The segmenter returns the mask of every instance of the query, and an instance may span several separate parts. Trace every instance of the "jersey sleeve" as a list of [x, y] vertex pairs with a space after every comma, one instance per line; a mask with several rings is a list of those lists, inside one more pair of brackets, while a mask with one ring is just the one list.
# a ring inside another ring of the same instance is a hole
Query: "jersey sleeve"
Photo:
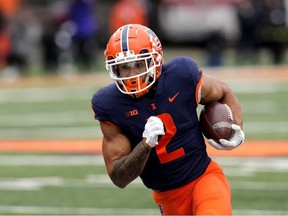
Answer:
[[198, 66], [196, 62], [193, 59], [185, 57], [183, 59], [183, 66], [187, 69], [184, 69], [185, 73], [184, 73], [187, 77], [186, 76], [187, 80], [188, 80], [192, 82], [194, 88], [196, 88], [198, 84], [201, 79], [202, 75], [202, 71]]
[[104, 111], [102, 107], [101, 109], [101, 105], [100, 107], [98, 101], [99, 95], [98, 97], [98, 92], [94, 94], [91, 101], [91, 107], [94, 113], [94, 119], [101, 121], [107, 121], [107, 117], [105, 117]]
[[109, 106], [106, 106], [106, 101], [102, 98], [108, 98], [106, 97], [105, 97], [105, 93], [103, 89], [101, 89], [93, 95], [91, 102], [91, 107], [94, 113], [94, 119], [98, 120], [99, 121], [106, 121], [111, 122], [111, 118], [110, 120], [109, 115], [110, 109], [109, 111]]
[[201, 91], [202, 75], [202, 71], [195, 61], [191, 58], [185, 57], [178, 57], [177, 62], [178, 71], [182, 80], [182, 83], [187, 84], [186, 89], [190, 91], [193, 95], [195, 98], [196, 103], [199, 104], [201, 97]]

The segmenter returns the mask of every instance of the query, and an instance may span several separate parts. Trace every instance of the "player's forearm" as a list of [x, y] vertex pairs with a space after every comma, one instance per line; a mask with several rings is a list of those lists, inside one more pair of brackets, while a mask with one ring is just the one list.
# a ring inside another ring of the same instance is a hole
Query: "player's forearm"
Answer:
[[114, 184], [119, 187], [122, 188], [126, 187], [126, 186], [140, 175], [144, 168], [150, 153], [151, 149], [146, 143], [142, 140], [133, 150], [129, 155], [118, 160], [117, 160], [112, 173], [111, 173], [110, 177]]
[[226, 104], [231, 108], [233, 115], [234, 119], [234, 123], [238, 125], [242, 128], [243, 121], [242, 112], [241, 106], [239, 101], [235, 94], [230, 90], [224, 96], [221, 102]]

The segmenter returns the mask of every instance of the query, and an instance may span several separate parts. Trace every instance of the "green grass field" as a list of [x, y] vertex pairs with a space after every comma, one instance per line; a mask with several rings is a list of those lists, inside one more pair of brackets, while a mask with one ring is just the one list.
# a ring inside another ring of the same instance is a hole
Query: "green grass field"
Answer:
[[[47, 214], [62, 215], [154, 215], [159, 213], [152, 200], [150, 191], [141, 184], [141, 180], [137, 179], [124, 190], [116, 188], [109, 179], [106, 173], [101, 155], [31, 154], [1, 153], [0, 158], [0, 215], [7, 214], [43, 215]], [[7, 139], [93, 139], [101, 136], [98, 124], [93, 118], [93, 113], [90, 107], [90, 100], [93, 94], [101, 85], [89, 85], [83, 86], [57, 87], [43, 87], [19, 88], [14, 86], [7, 88], [0, 85], [0, 140]], [[243, 158], [227, 157], [225, 158], [215, 158], [223, 167], [230, 181], [233, 194], [234, 215], [288, 215], [288, 157], [254, 158]], [[226, 80], [240, 99], [243, 109], [247, 139], [270, 139], [273, 146], [273, 139], [288, 139], [288, 80], [241, 80], [236, 77], [234, 81]]]
[[[100, 86], [86, 86], [65, 87], [21, 88], [2, 88], [0, 92], [0, 128], [1, 130], [0, 139], [23, 139], [40, 138], [38, 139], [96, 138], [100, 137], [100, 131], [98, 127], [98, 123], [93, 119], [93, 113], [90, 107], [90, 101], [93, 94]], [[239, 98], [241, 102], [243, 110], [246, 135], [248, 139], [288, 139], [288, 81], [283, 80], [275, 81], [251, 81], [227, 81]]]
[[[0, 214], [22, 214], [29, 215], [33, 214], [44, 215], [50, 214], [87, 215], [157, 215], [158, 211], [153, 202], [151, 196], [151, 192], [142, 185], [141, 180], [137, 179], [133, 182], [125, 189], [119, 189], [114, 186], [106, 174], [101, 155], [50, 155], [10, 154], [8, 155], [0, 155], [0, 189], [1, 193], [0, 200]], [[233, 193], [232, 200], [235, 215], [278, 215], [288, 215], [288, 201], [287, 197], [288, 187], [288, 158], [213, 158], [223, 166], [230, 182]]]

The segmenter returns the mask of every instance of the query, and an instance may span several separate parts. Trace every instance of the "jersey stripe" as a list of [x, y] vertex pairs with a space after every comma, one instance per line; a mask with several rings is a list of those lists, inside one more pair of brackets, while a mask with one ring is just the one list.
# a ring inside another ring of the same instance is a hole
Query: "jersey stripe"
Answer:
[[195, 97], [197, 105], [200, 103], [201, 99], [201, 90], [202, 78], [202, 74], [201, 76], [196, 87], [195, 93]]
[[122, 52], [125, 52], [129, 50], [128, 38], [129, 32], [129, 26], [131, 25], [125, 25], [123, 28], [121, 35], [121, 48]]

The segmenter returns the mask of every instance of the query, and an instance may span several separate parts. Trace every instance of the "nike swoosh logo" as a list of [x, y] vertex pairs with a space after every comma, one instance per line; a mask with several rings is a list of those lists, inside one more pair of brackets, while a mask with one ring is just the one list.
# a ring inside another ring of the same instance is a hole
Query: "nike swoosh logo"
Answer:
[[179, 94], [181, 92], [177, 92], [173, 97], [169, 97], [168, 100], [171, 104], [176, 98]]

